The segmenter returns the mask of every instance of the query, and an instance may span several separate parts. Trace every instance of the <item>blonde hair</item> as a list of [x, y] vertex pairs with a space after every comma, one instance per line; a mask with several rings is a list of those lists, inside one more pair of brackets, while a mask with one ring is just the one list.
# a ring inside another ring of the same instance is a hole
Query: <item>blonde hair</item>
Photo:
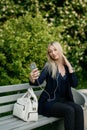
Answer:
[[60, 42], [53, 42], [48, 45], [47, 54], [48, 63], [47, 64], [49, 73], [52, 73], [52, 77], [55, 78], [56, 77], [57, 67], [56, 63], [50, 56], [48, 51], [50, 46], [54, 46], [58, 51], [60, 54], [60, 61], [63, 65], [63, 61], [62, 57], [63, 51], [62, 46], [58, 43]]

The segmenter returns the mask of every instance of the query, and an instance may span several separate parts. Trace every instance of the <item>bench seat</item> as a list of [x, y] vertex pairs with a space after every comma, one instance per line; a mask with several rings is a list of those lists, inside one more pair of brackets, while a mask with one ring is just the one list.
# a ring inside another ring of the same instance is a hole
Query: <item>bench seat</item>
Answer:
[[10, 116], [2, 117], [0, 120], [0, 130], [31, 130], [37, 128], [39, 125], [39, 127], [53, 122], [59, 119], [51, 117], [50, 118], [48, 117], [46, 117], [39, 115], [39, 117], [38, 121], [34, 122], [25, 122], [11, 115]]
[[[38, 98], [39, 98], [40, 94], [41, 94], [42, 90], [35, 86], [30, 86], [29, 83], [25, 83], [25, 84], [7, 85], [9, 86], [0, 86], [0, 130], [30, 130], [41, 127], [42, 126], [52, 123], [58, 120], [59, 123], [60, 118], [48, 117], [44, 117], [46, 116], [39, 115], [39, 117], [38, 121], [34, 122], [25, 122], [18, 118], [13, 116], [12, 111], [13, 113], [13, 108], [14, 104], [17, 100], [20, 97], [26, 92], [29, 87], [32, 87], [34, 91]], [[82, 96], [82, 93], [74, 89], [72, 89], [73, 94], [75, 102], [81, 105], [82, 106], [86, 105], [85, 104], [85, 98], [83, 94]], [[44, 85], [46, 84], [42, 84], [42, 87], [46, 86]], [[57, 130], [61, 130], [63, 129], [59, 129]]]

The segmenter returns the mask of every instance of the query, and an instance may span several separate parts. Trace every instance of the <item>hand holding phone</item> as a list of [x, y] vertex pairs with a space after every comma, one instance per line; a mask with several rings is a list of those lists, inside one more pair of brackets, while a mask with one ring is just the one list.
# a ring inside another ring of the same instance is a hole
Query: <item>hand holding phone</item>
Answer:
[[35, 62], [32, 62], [30, 65], [31, 72], [30, 75], [30, 80], [34, 83], [36, 79], [38, 79], [40, 73], [39, 72]]

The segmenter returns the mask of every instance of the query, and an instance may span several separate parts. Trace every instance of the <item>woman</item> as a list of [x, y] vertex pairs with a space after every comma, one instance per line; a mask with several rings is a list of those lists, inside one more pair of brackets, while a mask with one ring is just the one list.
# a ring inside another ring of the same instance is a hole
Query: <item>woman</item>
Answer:
[[46, 83], [46, 86], [39, 99], [39, 105], [38, 110], [39, 114], [50, 117], [52, 116], [53, 117], [64, 118], [64, 124], [65, 130], [84, 130], [84, 124], [83, 111], [80, 105], [76, 104], [73, 99], [73, 96], [71, 91], [71, 87], [76, 87], [78, 83], [77, 82], [77, 78], [70, 63], [64, 55], [63, 52], [61, 45], [57, 42], [54, 42], [48, 45], [47, 54], [48, 61], [42, 71], [40, 75], [39, 76], [39, 72], [37, 68], [33, 70], [30, 74], [30, 84], [33, 85], [38, 85], [42, 84], [45, 79]]

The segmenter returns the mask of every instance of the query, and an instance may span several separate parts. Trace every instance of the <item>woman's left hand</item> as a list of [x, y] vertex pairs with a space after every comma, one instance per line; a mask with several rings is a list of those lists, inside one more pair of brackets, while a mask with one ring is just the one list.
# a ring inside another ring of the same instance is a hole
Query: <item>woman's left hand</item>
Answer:
[[64, 63], [68, 68], [70, 73], [73, 73], [73, 68], [68, 60], [65, 55], [63, 55]]

